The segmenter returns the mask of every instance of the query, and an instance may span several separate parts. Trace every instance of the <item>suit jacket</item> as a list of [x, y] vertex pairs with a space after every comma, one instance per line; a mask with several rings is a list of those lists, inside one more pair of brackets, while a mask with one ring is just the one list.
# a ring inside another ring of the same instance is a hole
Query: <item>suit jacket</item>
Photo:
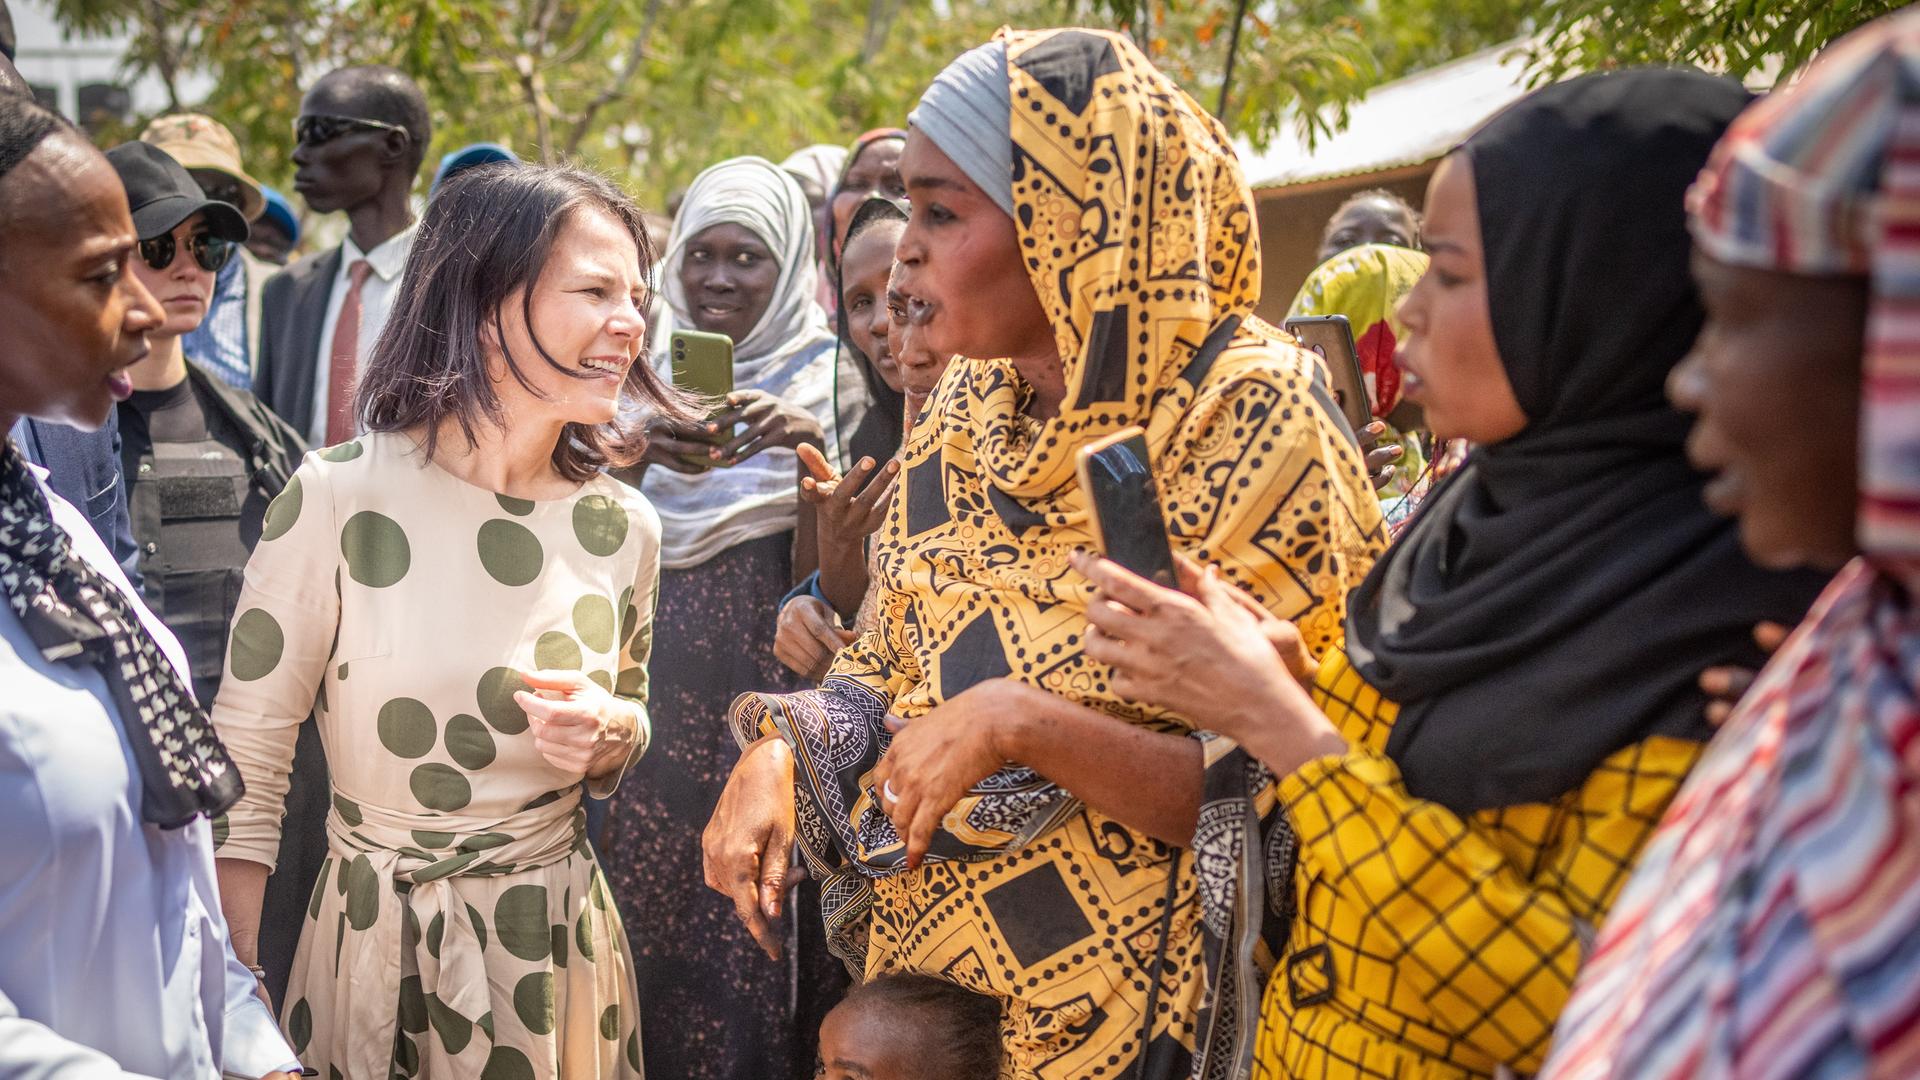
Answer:
[[64, 425], [27, 418], [19, 419], [10, 434], [28, 460], [49, 470], [48, 485], [60, 496], [82, 512], [125, 571], [136, 589], [140, 588], [139, 553], [132, 534], [126, 492], [121, 473], [117, 410], [109, 412], [107, 422], [98, 431], [88, 432]]
[[252, 393], [297, 432], [306, 433], [314, 417], [316, 376], [322, 360], [319, 349], [330, 294], [340, 266], [343, 250], [338, 246], [305, 258], [268, 278], [261, 289], [261, 328]]

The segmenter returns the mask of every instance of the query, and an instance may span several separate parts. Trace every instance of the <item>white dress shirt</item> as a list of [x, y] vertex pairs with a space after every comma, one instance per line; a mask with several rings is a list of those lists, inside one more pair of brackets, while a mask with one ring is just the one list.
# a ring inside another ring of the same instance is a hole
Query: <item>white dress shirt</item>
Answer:
[[357, 260], [365, 259], [373, 269], [362, 286], [360, 322], [356, 342], [355, 375], [363, 371], [370, 353], [389, 316], [404, 264], [419, 229], [417, 222], [369, 251], [362, 253], [350, 235], [342, 242], [340, 263], [332, 286], [318, 344], [314, 407], [304, 435], [311, 447], [325, 446], [333, 340], [341, 308], [351, 281], [349, 270]]
[[[209, 823], [204, 817], [181, 829], [162, 830], [141, 821], [142, 783], [110, 690], [95, 667], [45, 661], [11, 608], [0, 602], [0, 845], [0, 1080], [87, 1080], [138, 1075], [183, 1080], [251, 1077], [300, 1068], [265, 1005], [255, 995], [255, 977], [234, 957], [218, 902]], [[55, 519], [68, 532], [77, 555], [122, 590], [151, 634], [185, 677], [187, 664], [177, 642], [145, 606], [80, 513], [49, 491]]]

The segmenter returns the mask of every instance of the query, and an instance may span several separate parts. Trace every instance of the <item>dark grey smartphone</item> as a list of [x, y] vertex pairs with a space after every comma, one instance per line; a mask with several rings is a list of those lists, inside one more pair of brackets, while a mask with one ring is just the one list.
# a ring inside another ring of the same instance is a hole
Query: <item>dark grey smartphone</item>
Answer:
[[1094, 533], [1106, 557], [1133, 572], [1172, 589], [1178, 587], [1173, 558], [1151, 468], [1144, 430], [1134, 425], [1079, 449], [1076, 464], [1080, 484], [1090, 497]]
[[1325, 361], [1335, 398], [1344, 416], [1357, 435], [1372, 419], [1371, 403], [1349, 321], [1344, 315], [1290, 318], [1285, 321], [1285, 329], [1299, 339], [1304, 347], [1316, 353]]

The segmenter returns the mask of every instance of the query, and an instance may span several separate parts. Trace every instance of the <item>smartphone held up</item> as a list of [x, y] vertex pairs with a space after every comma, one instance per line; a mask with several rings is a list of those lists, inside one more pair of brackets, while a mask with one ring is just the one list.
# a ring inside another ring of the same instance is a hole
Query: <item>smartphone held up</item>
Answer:
[[1088, 494], [1094, 535], [1105, 556], [1124, 568], [1168, 588], [1178, 588], [1174, 562], [1156, 484], [1153, 477], [1145, 431], [1132, 425], [1079, 449], [1076, 464], [1080, 486]]
[[1302, 345], [1322, 359], [1338, 409], [1355, 435], [1372, 420], [1372, 404], [1349, 321], [1344, 315], [1290, 317], [1283, 325]]
[[[726, 409], [726, 399], [733, 391], [733, 341], [725, 335], [676, 328], [669, 337], [672, 380], [674, 386], [711, 404], [710, 419]], [[679, 459], [691, 467], [710, 468], [721, 464], [703, 455], [683, 454]], [[695, 439], [716, 446], [724, 446], [731, 438], [732, 432], [717, 432]]]

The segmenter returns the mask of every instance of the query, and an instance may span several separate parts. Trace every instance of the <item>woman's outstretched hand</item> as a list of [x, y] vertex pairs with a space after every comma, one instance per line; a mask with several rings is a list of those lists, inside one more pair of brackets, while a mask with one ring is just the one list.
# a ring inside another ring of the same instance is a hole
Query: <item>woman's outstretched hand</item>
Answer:
[[731, 774], [702, 837], [705, 884], [732, 899], [737, 916], [769, 958], [780, 960], [783, 939], [776, 927], [790, 875], [789, 856], [795, 833], [794, 763], [791, 750], [779, 736], [766, 736], [745, 749]]
[[1317, 668], [1294, 625], [1272, 615], [1237, 588], [1183, 556], [1176, 559], [1182, 590], [1161, 587], [1101, 557], [1077, 552], [1073, 565], [1100, 590], [1088, 606], [1087, 656], [1114, 668], [1113, 689], [1123, 697], [1180, 713], [1197, 726], [1235, 739], [1283, 776], [1314, 757], [1346, 748], [1336, 729], [1312, 703], [1301, 684], [1311, 683]]
[[905, 844], [908, 867], [918, 868], [942, 820], [974, 785], [994, 774], [1009, 761], [997, 746], [1003, 720], [1022, 707], [1023, 695], [1047, 692], [1006, 678], [979, 683], [910, 721], [889, 715], [885, 723], [895, 737], [873, 773], [874, 792]]
[[815, 508], [822, 550], [834, 545], [857, 545], [878, 529], [883, 522], [896, 486], [899, 462], [891, 459], [877, 467], [872, 457], [862, 457], [844, 477], [837, 474], [814, 445], [803, 444], [797, 448], [798, 457], [808, 473], [800, 481], [801, 498]]

